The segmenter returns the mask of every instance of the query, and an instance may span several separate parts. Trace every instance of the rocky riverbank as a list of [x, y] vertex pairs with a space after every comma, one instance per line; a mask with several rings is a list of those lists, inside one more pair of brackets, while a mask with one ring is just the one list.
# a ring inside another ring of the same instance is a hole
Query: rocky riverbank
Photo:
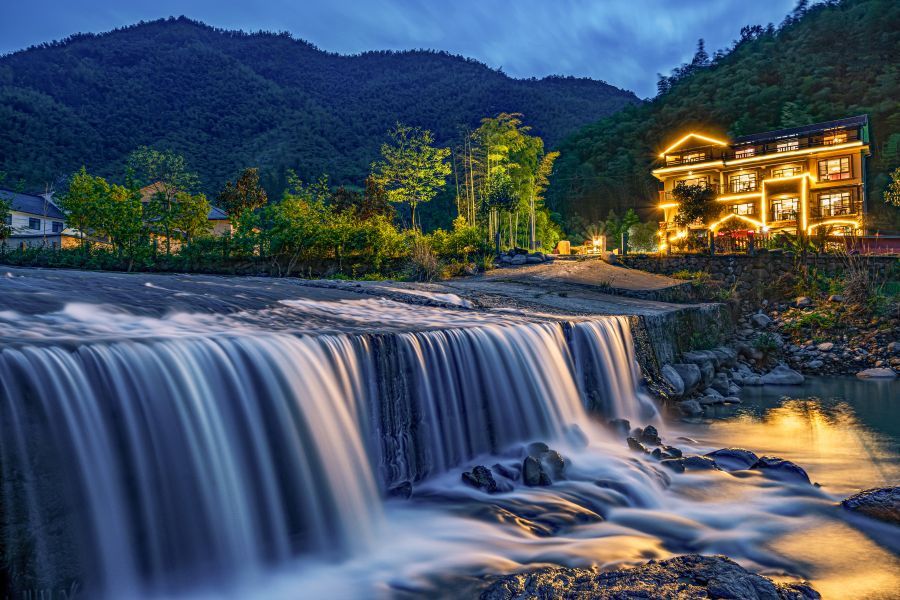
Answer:
[[757, 306], [745, 301], [735, 334], [735, 345], [751, 363], [762, 366], [774, 359], [780, 359], [796, 370], [811, 375], [853, 375], [894, 378], [900, 368], [900, 318], [881, 315], [872, 315], [846, 304], [841, 295], [830, 295], [827, 300], [817, 301], [804, 295], [785, 302], [769, 302], [764, 300]]
[[494, 578], [480, 596], [482, 600], [514, 600], [564, 598], [618, 599], [633, 598], [676, 599], [683, 600], [717, 598], [729, 598], [746, 600], [765, 599], [804, 600], [821, 598], [820, 594], [805, 583], [777, 583], [765, 577], [751, 572], [724, 556], [703, 556], [691, 554], [660, 561], [652, 561], [634, 568], [603, 572], [596, 569], [550, 567]]

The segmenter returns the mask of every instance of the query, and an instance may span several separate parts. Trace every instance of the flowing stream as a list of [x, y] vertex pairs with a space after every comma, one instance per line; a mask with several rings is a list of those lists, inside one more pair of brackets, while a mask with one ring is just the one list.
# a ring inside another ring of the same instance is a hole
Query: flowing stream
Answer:
[[[725, 553], [749, 565], [800, 574], [813, 568], [771, 548], [771, 541], [808, 524], [801, 515], [827, 513], [833, 500], [820, 490], [719, 473], [673, 475], [651, 459], [630, 453], [619, 436], [598, 424], [613, 417], [657, 426], [668, 442], [679, 444], [640, 387], [628, 318], [612, 317], [566, 322], [402, 305], [385, 301], [287, 301], [278, 309], [227, 316], [178, 314], [163, 318], [139, 317], [106, 308], [79, 305], [31, 318], [31, 333], [22, 330], [20, 314], [0, 313], [0, 441], [2, 549], [15, 590], [77, 589], [90, 597], [297, 597], [391, 597], [400, 595], [453, 596], [484, 575], [542, 563], [608, 566], [690, 551]], [[526, 442], [543, 441], [566, 457], [565, 473], [547, 487], [527, 488], [517, 478]], [[490, 495], [460, 483], [460, 473], [476, 464], [497, 465], [502, 494]], [[392, 490], [412, 484], [412, 499], [394, 499]]]

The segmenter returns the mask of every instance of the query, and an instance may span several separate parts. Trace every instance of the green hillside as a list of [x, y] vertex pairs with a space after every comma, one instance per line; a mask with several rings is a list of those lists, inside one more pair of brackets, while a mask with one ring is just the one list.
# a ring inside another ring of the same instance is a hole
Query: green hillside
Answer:
[[473, 60], [432, 51], [374, 52], [353, 56], [331, 54], [284, 34], [223, 31], [183, 18], [144, 23], [100, 35], [78, 35], [58, 43], [42, 45], [0, 58], [0, 170], [36, 189], [85, 165], [93, 173], [121, 178], [124, 156], [140, 144], [171, 149], [185, 156], [190, 167], [198, 172], [205, 191], [214, 191], [245, 166], [260, 166], [269, 191], [280, 194], [288, 167], [307, 181], [329, 173], [334, 184], [361, 184], [388, 131], [398, 120], [433, 130], [439, 143], [456, 137], [461, 127], [476, 128], [482, 118], [504, 112], [520, 112], [550, 146], [581, 127], [638, 101], [634, 94], [595, 80], [554, 77], [537, 80], [516, 80]]
[[610, 209], [637, 208], [647, 220], [659, 217], [650, 207], [654, 204], [659, 183], [649, 174], [655, 158], [667, 142], [690, 130], [704, 130], [719, 134], [739, 135], [867, 113], [870, 117], [874, 153], [869, 163], [869, 199], [877, 224], [883, 228], [900, 229], [896, 210], [885, 206], [880, 199], [889, 179], [889, 170], [900, 165], [900, 3], [895, 0], [847, 0], [802, 7], [777, 27], [746, 27], [732, 49], [709, 58], [699, 52], [692, 64], [676, 69], [674, 78], [662, 81], [662, 93], [651, 102], [629, 107], [570, 136], [559, 147], [562, 153], [548, 195], [549, 206], [562, 215], [570, 231], [578, 231], [604, 217]]

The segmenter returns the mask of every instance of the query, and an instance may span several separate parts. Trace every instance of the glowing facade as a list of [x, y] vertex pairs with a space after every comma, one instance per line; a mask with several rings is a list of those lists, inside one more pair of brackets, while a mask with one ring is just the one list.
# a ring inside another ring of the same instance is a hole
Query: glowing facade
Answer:
[[[692, 230], [710, 230], [721, 233], [725, 224], [730, 231], [812, 233], [826, 225], [832, 234], [860, 234], [865, 230], [865, 160], [869, 153], [868, 118], [863, 116], [739, 137], [729, 141], [701, 132], [690, 132], [672, 140], [659, 157], [659, 165], [652, 174], [661, 181], [659, 208], [662, 215], [660, 235], [664, 242], [685, 237]], [[679, 183], [705, 186], [715, 191], [717, 203], [721, 203], [722, 212], [709, 222], [691, 224], [686, 232], [672, 221], [679, 210], [679, 202], [674, 192]]]

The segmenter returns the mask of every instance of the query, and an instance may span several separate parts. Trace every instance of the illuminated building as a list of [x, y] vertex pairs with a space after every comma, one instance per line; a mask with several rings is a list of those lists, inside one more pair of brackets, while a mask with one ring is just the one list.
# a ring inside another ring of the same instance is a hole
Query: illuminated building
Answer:
[[[818, 228], [828, 226], [832, 235], [864, 234], [866, 209], [865, 192], [865, 159], [870, 153], [867, 115], [832, 121], [744, 136], [729, 140], [703, 132], [689, 132], [673, 140], [659, 156], [659, 166], [651, 172], [662, 182], [658, 207], [662, 214], [660, 235], [662, 244], [685, 237], [693, 230], [719, 230], [727, 223], [729, 229], [756, 233], [767, 232], [814, 233]], [[721, 203], [721, 213], [709, 222], [691, 224], [686, 229], [673, 222], [680, 206], [674, 190], [678, 184], [699, 185], [712, 189], [717, 203]]]

